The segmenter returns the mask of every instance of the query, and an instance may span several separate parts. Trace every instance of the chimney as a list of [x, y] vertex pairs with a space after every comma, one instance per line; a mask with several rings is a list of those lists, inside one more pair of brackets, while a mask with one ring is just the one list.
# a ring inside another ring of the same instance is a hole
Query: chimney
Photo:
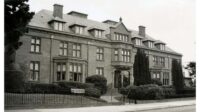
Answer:
[[52, 5], [54, 6], [53, 15], [54, 17], [58, 17], [62, 19], [63, 17], [63, 5], [57, 4]]
[[145, 26], [139, 26], [139, 35], [145, 37]]

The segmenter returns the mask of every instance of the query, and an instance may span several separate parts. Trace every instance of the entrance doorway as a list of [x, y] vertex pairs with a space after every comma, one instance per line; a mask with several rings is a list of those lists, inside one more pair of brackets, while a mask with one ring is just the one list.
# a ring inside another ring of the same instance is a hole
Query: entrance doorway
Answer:
[[125, 70], [117, 70], [113, 73], [115, 73], [114, 76], [114, 86], [115, 88], [128, 87], [126, 86], [130, 85], [130, 72]]

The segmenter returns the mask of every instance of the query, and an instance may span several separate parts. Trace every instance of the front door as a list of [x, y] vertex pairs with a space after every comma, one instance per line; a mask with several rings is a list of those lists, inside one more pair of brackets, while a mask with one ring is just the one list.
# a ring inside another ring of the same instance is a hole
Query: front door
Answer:
[[120, 88], [121, 86], [121, 71], [120, 70], [116, 70], [114, 76], [114, 87], [116, 88]]

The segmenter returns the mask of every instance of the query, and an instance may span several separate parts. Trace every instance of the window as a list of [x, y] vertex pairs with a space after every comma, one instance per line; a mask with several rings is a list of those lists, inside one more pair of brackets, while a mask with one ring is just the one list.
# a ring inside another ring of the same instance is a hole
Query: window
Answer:
[[169, 73], [168, 72], [164, 72], [163, 75], [163, 85], [169, 85]]
[[41, 39], [37, 37], [32, 37], [31, 40], [31, 52], [38, 53], [40, 53], [41, 45]]
[[80, 44], [73, 44], [73, 50], [72, 48], [73, 52], [72, 50], [73, 54], [73, 57], [81, 57], [81, 48]]
[[148, 47], [151, 48], [155, 47], [154, 46], [153, 42], [149, 41], [148, 43]]
[[165, 57], [155, 56], [153, 56], [153, 60], [154, 64], [155, 65], [163, 67], [165, 67]]
[[164, 44], [160, 44], [160, 50], [165, 50], [165, 45]]
[[122, 49], [122, 61], [125, 62], [130, 62], [130, 50], [128, 50]]
[[128, 35], [117, 33], [115, 33], [114, 36], [114, 40], [126, 42], [128, 42], [129, 38], [128, 39]]
[[99, 48], [101, 47], [97, 48], [96, 54], [97, 58], [97, 60], [103, 60], [104, 52], [103, 48]]
[[101, 30], [96, 30], [94, 31], [95, 35], [93, 36], [100, 38], [104, 37], [103, 36], [102, 33], [103, 35], [103, 31]]
[[56, 30], [63, 31], [63, 23], [59, 22], [54, 22], [54, 29]]
[[82, 26], [75, 26], [75, 33], [79, 34], [83, 34], [84, 32], [84, 27]]
[[30, 80], [33, 81], [38, 81], [39, 79], [39, 73], [40, 63], [37, 61], [31, 61], [30, 64]]
[[66, 64], [64, 63], [57, 63], [57, 81], [64, 80], [65, 80], [66, 70]]
[[140, 46], [141, 44], [142, 46], [142, 40], [138, 38], [135, 39], [135, 44]]
[[81, 82], [82, 80], [82, 65], [80, 64], [74, 63], [70, 63], [70, 68], [69, 66], [70, 70], [69, 69], [70, 73], [70, 79], [68, 80], [72, 81], [76, 81]]
[[152, 77], [152, 79], [160, 79], [160, 72], [153, 72]]
[[67, 50], [68, 46], [67, 42], [60, 42], [59, 48], [60, 47], [59, 51], [59, 55], [66, 56], [67, 56]]
[[118, 49], [115, 49], [114, 52], [114, 59], [115, 61], [119, 61], [119, 54]]
[[104, 68], [102, 67], [97, 67], [96, 70], [96, 75], [103, 75], [104, 73]]

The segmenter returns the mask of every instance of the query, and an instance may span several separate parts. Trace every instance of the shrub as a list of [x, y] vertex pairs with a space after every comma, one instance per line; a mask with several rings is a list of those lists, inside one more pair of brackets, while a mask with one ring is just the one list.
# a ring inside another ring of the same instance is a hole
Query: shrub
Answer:
[[94, 84], [90, 83], [85, 83], [77, 82], [73, 82], [63, 81], [61, 82], [57, 82], [58, 85], [66, 89], [76, 88], [80, 89], [93, 88], [94, 86]]
[[26, 90], [23, 92], [28, 93], [45, 93], [54, 94], [52, 93], [57, 94], [70, 94], [70, 90], [66, 89], [63, 88], [55, 84], [38, 83], [26, 83], [25, 86], [24, 90]]
[[176, 92], [175, 88], [168, 86], [164, 86], [162, 87], [163, 89], [163, 93], [165, 98], [170, 98], [176, 95]]
[[23, 89], [24, 84], [25, 80], [25, 77], [23, 72], [21, 71], [16, 71], [18, 70], [14, 71], [5, 71], [5, 90], [6, 92], [10, 92], [18, 90]]
[[160, 86], [162, 86], [162, 82], [158, 79], [152, 79], [151, 82], [152, 84], [156, 84]]
[[119, 93], [123, 95], [128, 95], [128, 91], [129, 91], [128, 87], [125, 88], [123, 87], [119, 89]]
[[153, 84], [147, 84], [149, 85], [134, 86], [127, 87], [129, 88], [128, 98], [132, 99], [145, 100], [161, 99], [163, 97], [163, 93], [162, 88], [157, 85]]
[[184, 87], [183, 89], [178, 91], [178, 94], [193, 94], [195, 97], [196, 93], [196, 88], [194, 87]]
[[86, 88], [85, 91], [85, 95], [88, 96], [98, 98], [100, 98], [101, 94], [100, 90], [99, 90], [95, 88]]
[[96, 88], [100, 90], [101, 92], [101, 94], [105, 94], [107, 90], [107, 81], [105, 77], [98, 75], [92, 75], [94, 76], [90, 76], [86, 78], [86, 82], [89, 83], [93, 83], [95, 87]]

